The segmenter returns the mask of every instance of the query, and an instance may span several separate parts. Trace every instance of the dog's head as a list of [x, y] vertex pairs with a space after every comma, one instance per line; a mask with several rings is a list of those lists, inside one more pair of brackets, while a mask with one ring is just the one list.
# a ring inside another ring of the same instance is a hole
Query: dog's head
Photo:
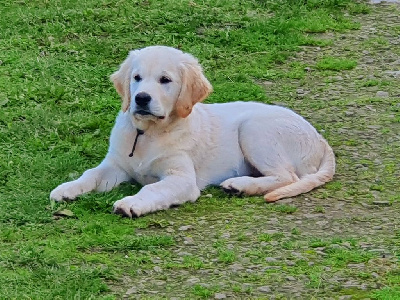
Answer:
[[142, 49], [131, 51], [126, 59], [121, 65], [119, 70], [110, 76], [118, 93], [122, 99], [122, 111], [131, 113], [135, 120], [142, 121], [148, 120], [156, 122], [162, 120], [167, 120], [172, 117], [186, 118], [191, 112], [193, 107], [197, 102], [202, 101], [207, 97], [212, 90], [212, 86], [203, 74], [202, 69], [197, 60], [191, 55], [170, 47], [160, 46], [153, 46]]

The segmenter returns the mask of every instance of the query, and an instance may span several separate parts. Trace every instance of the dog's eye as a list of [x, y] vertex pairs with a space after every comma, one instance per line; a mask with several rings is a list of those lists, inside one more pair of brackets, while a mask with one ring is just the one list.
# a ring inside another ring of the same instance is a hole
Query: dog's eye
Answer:
[[160, 81], [161, 84], [166, 84], [171, 82], [173, 81], [169, 78], [165, 76], [162, 76], [159, 81]]
[[139, 75], [135, 75], [134, 78], [134, 80], [138, 82], [142, 80], [141, 76]]

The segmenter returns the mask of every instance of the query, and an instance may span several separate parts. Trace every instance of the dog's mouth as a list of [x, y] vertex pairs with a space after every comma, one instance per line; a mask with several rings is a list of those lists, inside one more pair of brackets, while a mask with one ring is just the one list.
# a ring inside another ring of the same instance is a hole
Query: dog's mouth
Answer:
[[164, 116], [159, 116], [154, 114], [147, 110], [139, 109], [134, 112], [134, 115], [144, 116], [148, 116], [153, 117], [160, 119], [164, 119], [166, 117]]

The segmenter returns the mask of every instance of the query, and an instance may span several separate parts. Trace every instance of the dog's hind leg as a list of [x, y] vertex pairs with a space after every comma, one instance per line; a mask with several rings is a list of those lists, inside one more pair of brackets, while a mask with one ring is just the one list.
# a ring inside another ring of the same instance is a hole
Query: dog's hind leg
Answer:
[[238, 194], [257, 195], [265, 194], [266, 201], [271, 202], [282, 198], [295, 196], [308, 191], [330, 180], [334, 172], [334, 156], [332, 150], [328, 145], [308, 123], [294, 120], [285, 120], [285, 122], [274, 122], [253, 119], [242, 125], [239, 131], [239, 142], [244, 157], [258, 172], [262, 176], [252, 177], [247, 176], [228, 179], [221, 184], [224, 190]]
[[265, 176], [259, 177], [252, 177], [248, 176], [236, 177], [228, 179], [221, 183], [223, 190], [229, 193], [239, 195], [243, 194], [250, 195], [263, 195], [278, 188], [286, 186], [299, 180], [295, 174], [283, 174], [282, 170], [279, 175], [276, 171], [276, 175]]
[[222, 182], [221, 186], [225, 191], [236, 194], [257, 195], [263, 195], [274, 190], [291, 184], [300, 180], [295, 170], [295, 167], [290, 159], [284, 146], [285, 140], [284, 132], [280, 132], [276, 124], [268, 121], [258, 119], [258, 120], [253, 119], [241, 125], [239, 132], [239, 142], [244, 158], [252, 167], [256, 169], [259, 176], [255, 177], [246, 176], [231, 178]]

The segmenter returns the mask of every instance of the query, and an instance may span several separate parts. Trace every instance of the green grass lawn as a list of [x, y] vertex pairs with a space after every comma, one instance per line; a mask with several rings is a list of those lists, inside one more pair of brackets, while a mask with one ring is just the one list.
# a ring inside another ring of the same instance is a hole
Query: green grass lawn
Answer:
[[[361, 202], [371, 206], [374, 193], [382, 192], [389, 204], [398, 209], [399, 196], [392, 186], [398, 185], [397, 142], [385, 145], [382, 153], [396, 159], [384, 160], [382, 168], [375, 167], [373, 161], [366, 158], [360, 164], [369, 169], [359, 176], [364, 185], [351, 184], [354, 163], [348, 157], [349, 147], [358, 146], [357, 133], [345, 137], [337, 130], [355, 121], [337, 118], [355, 102], [349, 99], [326, 101], [303, 100], [292, 96], [306, 78], [308, 65], [324, 77], [335, 76], [338, 71], [356, 69], [358, 56], [351, 53], [328, 55], [315, 62], [287, 61], [303, 47], [327, 47], [335, 43], [319, 36], [328, 32], [343, 33], [359, 29], [360, 24], [352, 19], [352, 14], [369, 13], [369, 6], [348, 0], [269, 0], [161, 1], [89, 0], [21, 1], [0, 1], [0, 144], [0, 299], [117, 299], [142, 295], [143, 299], [180, 298], [213, 298], [217, 292], [241, 299], [263, 297], [317, 299], [352, 294], [355, 298], [400, 299], [398, 260], [384, 260], [379, 252], [367, 251], [363, 244], [370, 242], [365, 236], [353, 237], [340, 231], [324, 234], [304, 225], [308, 221], [301, 216], [328, 214], [339, 200], [353, 200], [359, 207]], [[107, 152], [109, 134], [120, 107], [120, 100], [109, 79], [130, 50], [156, 44], [177, 47], [198, 57], [215, 91], [206, 101], [210, 103], [249, 100], [286, 105], [307, 117], [325, 136], [338, 153], [339, 176], [324, 188], [295, 198], [295, 202], [267, 205], [258, 197], [243, 198], [229, 197], [214, 187], [203, 192], [198, 202], [133, 220], [122, 218], [111, 213], [114, 201], [138, 191], [140, 187], [125, 184], [106, 194], [89, 194], [72, 203], [53, 204], [49, 202], [49, 192], [60, 183], [76, 178], [85, 170], [98, 164]], [[394, 137], [395, 128], [387, 114], [395, 114], [397, 125], [400, 119], [395, 101], [367, 97], [356, 100], [358, 107], [376, 106], [384, 110], [375, 119], [387, 125], [380, 134], [384, 137]], [[390, 249], [392, 257], [399, 256], [399, 225], [387, 237], [378, 236], [375, 248]], [[353, 226], [356, 233], [363, 222], [375, 222], [370, 215], [358, 219], [350, 214], [338, 223], [345, 228]], [[390, 82], [364, 78], [359, 86], [365, 87], [392, 86]], [[353, 281], [371, 283], [380, 282], [362, 289], [342, 282]], [[279, 97], [268, 93], [270, 82], [280, 85]], [[54, 212], [65, 208], [69, 216], [53, 216]], [[272, 292], [264, 294], [262, 286], [271, 286]], [[301, 84], [293, 88], [293, 79]], [[373, 47], [383, 43], [368, 43]]]

